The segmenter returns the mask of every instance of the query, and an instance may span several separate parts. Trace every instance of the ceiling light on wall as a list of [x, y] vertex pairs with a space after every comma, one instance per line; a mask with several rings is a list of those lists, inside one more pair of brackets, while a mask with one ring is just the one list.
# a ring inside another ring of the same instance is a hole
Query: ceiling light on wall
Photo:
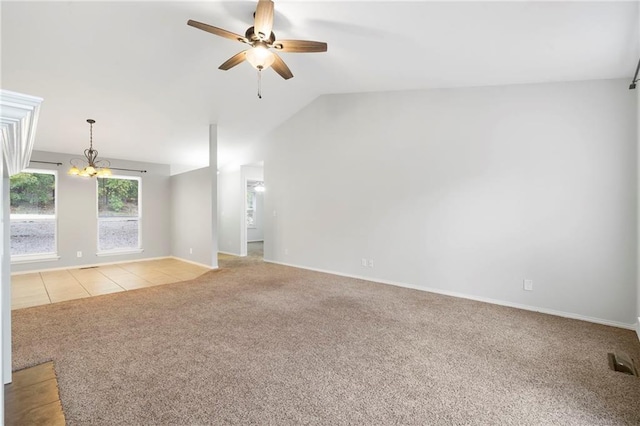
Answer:
[[265, 190], [264, 184], [263, 182], [259, 182], [254, 186], [254, 190], [257, 192], [264, 192]]
[[85, 149], [84, 153], [85, 159], [79, 159], [75, 158], [70, 161], [72, 166], [67, 173], [70, 175], [85, 177], [102, 177], [111, 176], [112, 172], [109, 168], [110, 164], [109, 160], [97, 160], [98, 151], [93, 149], [92, 142], [92, 131], [95, 120], [91, 119], [86, 120], [90, 125], [90, 149]]

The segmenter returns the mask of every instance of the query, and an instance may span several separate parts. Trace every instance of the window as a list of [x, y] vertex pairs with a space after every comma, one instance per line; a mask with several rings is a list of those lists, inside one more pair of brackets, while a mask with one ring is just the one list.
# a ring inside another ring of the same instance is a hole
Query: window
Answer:
[[56, 236], [57, 231], [56, 202], [56, 172], [45, 170], [28, 170], [10, 177], [10, 229], [11, 233], [10, 248], [12, 260], [16, 261], [33, 259], [37, 260], [56, 256], [57, 251]]
[[254, 190], [248, 188], [247, 193], [246, 226], [251, 229], [255, 228], [255, 222], [256, 200], [256, 194]]
[[97, 179], [98, 211], [98, 252], [124, 252], [137, 251], [141, 249], [140, 221], [141, 217], [140, 198], [140, 178], [126, 177], [104, 177]]

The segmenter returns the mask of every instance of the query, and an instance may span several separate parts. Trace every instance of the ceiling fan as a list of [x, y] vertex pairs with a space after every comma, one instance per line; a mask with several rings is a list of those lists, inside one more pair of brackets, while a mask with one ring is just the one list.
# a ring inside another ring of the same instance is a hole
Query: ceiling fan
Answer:
[[[210, 33], [246, 44], [252, 47], [231, 57], [220, 66], [220, 70], [228, 70], [246, 60], [259, 72], [271, 66], [284, 80], [294, 77], [292, 73], [285, 63], [275, 51], [298, 53], [327, 52], [327, 43], [323, 42], [299, 40], [277, 40], [272, 30], [274, 14], [274, 3], [270, 0], [259, 0], [254, 15], [254, 25], [247, 29], [244, 36], [219, 28], [190, 19], [186, 24]], [[257, 96], [261, 97], [260, 90]]]

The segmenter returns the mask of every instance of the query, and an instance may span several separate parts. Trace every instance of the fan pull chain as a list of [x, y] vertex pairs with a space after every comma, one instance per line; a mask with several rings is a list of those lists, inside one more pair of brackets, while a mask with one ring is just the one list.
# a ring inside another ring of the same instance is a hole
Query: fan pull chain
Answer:
[[261, 69], [258, 69], [258, 98], [261, 99], [262, 99], [261, 80]]

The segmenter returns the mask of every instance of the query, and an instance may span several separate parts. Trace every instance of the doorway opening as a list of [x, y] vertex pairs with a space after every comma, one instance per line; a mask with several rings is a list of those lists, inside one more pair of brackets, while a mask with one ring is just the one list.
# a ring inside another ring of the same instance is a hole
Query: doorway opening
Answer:
[[246, 211], [245, 215], [246, 221], [246, 253], [248, 257], [263, 259], [264, 249], [264, 182], [260, 180], [246, 180]]

